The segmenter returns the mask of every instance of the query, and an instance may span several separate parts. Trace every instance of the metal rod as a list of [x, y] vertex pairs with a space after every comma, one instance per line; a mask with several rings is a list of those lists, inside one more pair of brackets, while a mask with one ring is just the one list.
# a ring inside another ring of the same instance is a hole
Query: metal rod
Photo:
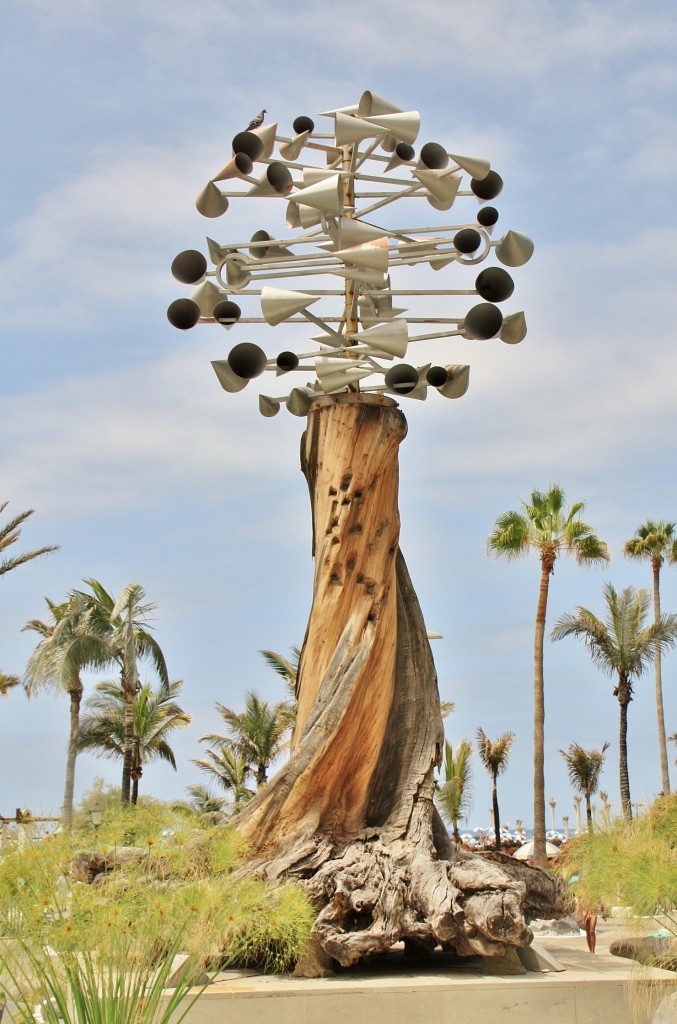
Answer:
[[400, 198], [404, 198], [413, 195], [426, 187], [418, 183], [402, 191], [395, 193], [387, 198], [375, 203], [360, 211], [360, 218], [383, 206]]
[[[450, 331], [433, 333], [409, 337], [409, 342], [414, 342], [418, 341], [439, 339], [447, 337], [463, 335], [459, 329], [454, 331]], [[455, 321], [459, 323], [463, 322], [463, 318], [459, 318]]]
[[[244, 248], [277, 246], [282, 247], [307, 243], [314, 243], [321, 238], [331, 240], [329, 234], [320, 229], [317, 229], [311, 232], [307, 232], [300, 236], [284, 239], [252, 240], [235, 243], [229, 243], [221, 248], [229, 250], [238, 250]], [[224, 253], [225, 259], [229, 253]]]
[[336, 331], [329, 327], [327, 323], [312, 313], [308, 309], [304, 309], [300, 311], [304, 318], [318, 326], [324, 331], [332, 337], [338, 340], [341, 345], [345, 342], [345, 338]]
[[[409, 179], [389, 178], [384, 182], [383, 176], [364, 174], [360, 172], [355, 172], [354, 176], [356, 180], [376, 182], [383, 184], [401, 185], [407, 187], [412, 184]], [[418, 183], [417, 187], [426, 187], [419, 183]]]
[[370, 145], [364, 153], [359, 153], [359, 149], [356, 147], [354, 151], [354, 163], [355, 169], [359, 168], [366, 160], [370, 158], [374, 150], [381, 142], [381, 137], [377, 137]]

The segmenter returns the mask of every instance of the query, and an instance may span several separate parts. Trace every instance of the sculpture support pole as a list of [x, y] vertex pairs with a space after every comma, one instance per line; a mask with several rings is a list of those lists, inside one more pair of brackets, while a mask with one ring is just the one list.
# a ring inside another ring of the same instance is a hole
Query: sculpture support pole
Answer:
[[[343, 393], [314, 400], [302, 444], [302, 465], [311, 493], [315, 566], [313, 601], [299, 667], [297, 722], [289, 761], [237, 817], [236, 823], [250, 841], [252, 864], [268, 879], [288, 873], [303, 879], [319, 910], [314, 935], [324, 951], [345, 966], [405, 938], [431, 947], [443, 944], [463, 955], [501, 956], [531, 940], [524, 918], [526, 887], [514, 868], [485, 861], [453, 849], [433, 803], [435, 766], [439, 765], [443, 736], [436, 676], [423, 617], [398, 544], [398, 447], [406, 432], [406, 421], [392, 399]], [[554, 901], [555, 884], [544, 881], [545, 902]]]
[[439, 761], [443, 736], [435, 672], [422, 617], [399, 551], [398, 446], [406, 434], [406, 421], [393, 400], [379, 396], [343, 394], [318, 399], [312, 404], [302, 444], [302, 466], [309, 485], [313, 517], [313, 552], [315, 559], [313, 601], [299, 667], [297, 720], [289, 763], [237, 819], [253, 843], [270, 854], [304, 835], [323, 835], [339, 848], [366, 827], [406, 828], [415, 794], [427, 778], [432, 797], [432, 770]]

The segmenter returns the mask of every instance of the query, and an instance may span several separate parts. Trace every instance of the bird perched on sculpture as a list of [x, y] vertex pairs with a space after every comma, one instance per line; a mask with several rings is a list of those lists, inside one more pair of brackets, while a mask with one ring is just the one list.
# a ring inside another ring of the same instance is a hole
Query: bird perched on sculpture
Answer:
[[265, 115], [268, 112], [263, 108], [249, 124], [246, 130], [248, 131], [259, 127], [263, 123]]

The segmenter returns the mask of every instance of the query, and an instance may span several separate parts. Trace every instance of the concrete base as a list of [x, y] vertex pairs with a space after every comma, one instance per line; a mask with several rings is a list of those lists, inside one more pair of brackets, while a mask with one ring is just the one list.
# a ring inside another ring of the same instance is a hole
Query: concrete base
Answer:
[[[609, 941], [619, 935], [618, 925], [599, 922], [597, 933], [597, 953], [593, 956], [587, 950], [585, 936], [540, 938], [538, 944], [545, 952], [540, 971], [517, 976], [501, 977], [483, 975], [480, 960], [455, 961], [441, 953], [437, 959], [415, 963], [396, 950], [356, 969], [323, 979], [300, 979], [265, 976], [246, 971], [228, 972], [205, 991], [186, 1018], [186, 1024], [332, 1024], [411, 1024], [417, 1020], [429, 1024], [453, 1024], [474, 1019], [486, 1024], [524, 1024], [525, 1019], [556, 1021], [560, 1024], [652, 1024], [653, 1014], [648, 1011], [633, 1017], [628, 1000], [630, 984], [637, 976], [632, 963], [608, 954]], [[666, 996], [677, 987], [677, 978], [671, 972], [655, 971], [652, 976], [666, 986]], [[547, 958], [553, 961], [549, 969], [542, 969]]]

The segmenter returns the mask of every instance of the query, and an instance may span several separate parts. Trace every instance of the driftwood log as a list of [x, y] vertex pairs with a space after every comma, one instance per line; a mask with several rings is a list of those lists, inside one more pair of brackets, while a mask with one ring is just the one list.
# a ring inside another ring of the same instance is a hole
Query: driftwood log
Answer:
[[[525, 917], [528, 883], [500, 864], [455, 849], [433, 803], [436, 770], [440, 764], [444, 738], [436, 674], [422, 614], [399, 547], [398, 449], [406, 433], [406, 420], [394, 400], [380, 396], [345, 394], [314, 400], [302, 440], [301, 463], [310, 489], [315, 567], [313, 601], [300, 661], [297, 688], [298, 714], [289, 761], [235, 820], [250, 842], [252, 866], [269, 880], [288, 875], [302, 879], [319, 908], [314, 930], [319, 948], [344, 967], [405, 939], [410, 948], [429, 950], [439, 945], [459, 954], [501, 958], [532, 941]], [[539, 904], [557, 917], [557, 884], [538, 870]]]

